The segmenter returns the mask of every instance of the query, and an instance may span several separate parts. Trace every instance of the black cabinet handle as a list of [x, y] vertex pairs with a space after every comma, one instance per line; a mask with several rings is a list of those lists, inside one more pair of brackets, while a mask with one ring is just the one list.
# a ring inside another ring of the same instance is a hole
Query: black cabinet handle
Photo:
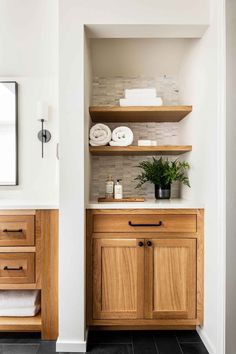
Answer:
[[135, 224], [130, 221], [128, 222], [129, 226], [136, 227], [158, 227], [162, 225], [162, 221], [159, 221], [159, 223], [153, 224]]
[[21, 229], [14, 230], [8, 229], [4, 229], [3, 232], [6, 233], [21, 233], [24, 231]]
[[5, 266], [3, 269], [4, 270], [12, 271], [16, 271], [23, 270], [23, 267], [21, 266], [17, 268]]
[[143, 247], [144, 245], [145, 244], [141, 241], [139, 241], [138, 245], [140, 246], [138, 247]]
[[152, 242], [151, 241], [147, 241], [147, 246], [151, 247], [152, 246]]

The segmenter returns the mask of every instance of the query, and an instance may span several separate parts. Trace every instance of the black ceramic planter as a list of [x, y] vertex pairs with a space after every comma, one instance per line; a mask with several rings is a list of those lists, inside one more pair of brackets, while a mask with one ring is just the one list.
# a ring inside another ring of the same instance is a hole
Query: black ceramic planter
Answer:
[[171, 193], [171, 185], [169, 184], [164, 186], [162, 185], [155, 185], [155, 198], [158, 199], [170, 199]]

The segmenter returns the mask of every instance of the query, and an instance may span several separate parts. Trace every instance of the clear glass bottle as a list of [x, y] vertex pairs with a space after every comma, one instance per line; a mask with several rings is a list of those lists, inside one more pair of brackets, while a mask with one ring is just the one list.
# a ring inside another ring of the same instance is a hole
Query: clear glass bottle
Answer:
[[113, 199], [114, 195], [114, 181], [112, 176], [110, 175], [109, 174], [106, 180], [106, 186], [105, 191], [106, 189], [105, 195], [107, 199]]

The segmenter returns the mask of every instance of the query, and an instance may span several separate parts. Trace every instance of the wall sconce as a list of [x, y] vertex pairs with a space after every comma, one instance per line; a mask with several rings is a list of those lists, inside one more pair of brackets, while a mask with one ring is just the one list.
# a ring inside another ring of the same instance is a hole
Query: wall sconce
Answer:
[[42, 159], [44, 156], [44, 143], [48, 143], [51, 139], [51, 134], [48, 130], [44, 129], [44, 122], [48, 121], [48, 106], [46, 102], [39, 101], [37, 105], [37, 120], [41, 122], [41, 129], [38, 134], [38, 139], [41, 141], [42, 145]]

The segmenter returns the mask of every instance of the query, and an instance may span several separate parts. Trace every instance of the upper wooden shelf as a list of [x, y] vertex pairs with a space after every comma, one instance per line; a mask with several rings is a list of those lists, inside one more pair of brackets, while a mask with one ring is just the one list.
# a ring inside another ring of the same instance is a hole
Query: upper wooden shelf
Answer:
[[188, 145], [183, 145], [185, 146], [180, 145], [182, 146], [133, 146], [121, 147], [103, 146], [89, 147], [89, 151], [94, 155], [107, 156], [111, 155], [115, 156], [128, 155], [177, 155], [184, 154], [184, 153], [192, 151], [192, 146]]
[[136, 107], [132, 106], [128, 107], [112, 106], [90, 106], [89, 110], [92, 121], [96, 123], [101, 122], [106, 122], [104, 123], [113, 122], [170, 122], [177, 122], [181, 121], [184, 117], [192, 111], [192, 106], [151, 106], [147, 107], [141, 106]]

